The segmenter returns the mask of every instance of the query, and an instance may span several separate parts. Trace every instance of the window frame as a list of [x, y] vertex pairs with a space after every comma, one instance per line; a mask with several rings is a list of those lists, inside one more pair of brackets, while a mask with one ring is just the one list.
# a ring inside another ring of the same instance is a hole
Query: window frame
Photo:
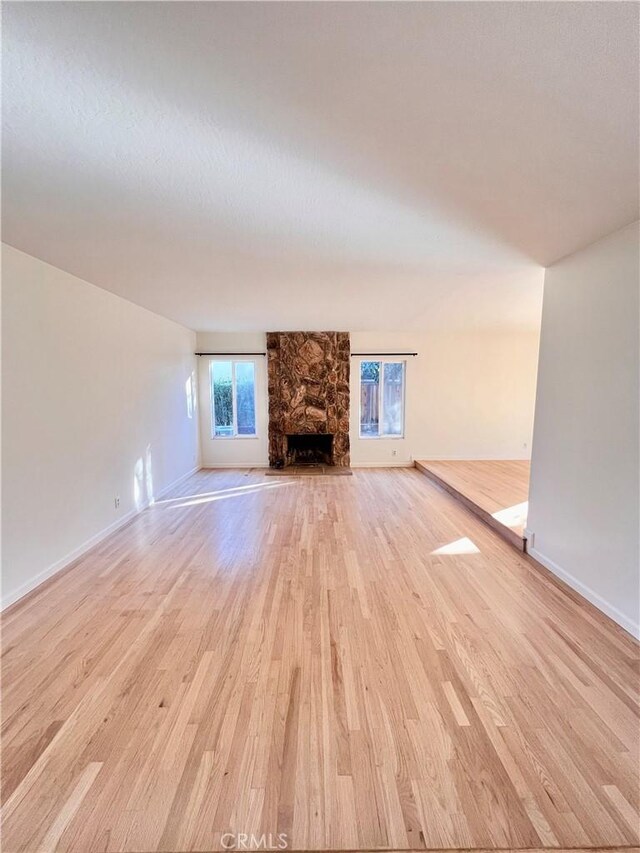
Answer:
[[[359, 360], [358, 371], [358, 437], [362, 440], [404, 440], [406, 429], [406, 394], [407, 372], [407, 360], [395, 357], [364, 357]], [[400, 434], [385, 434], [382, 430], [384, 423], [384, 369], [383, 365], [388, 363], [395, 364], [402, 364], [402, 400], [401, 405], [402, 429]], [[380, 372], [380, 380], [378, 384], [378, 408], [379, 414], [377, 435], [362, 435], [362, 363], [368, 362], [378, 363], [381, 365]]]
[[[231, 358], [218, 357], [209, 359], [209, 384], [210, 406], [210, 440], [252, 440], [258, 438], [257, 388], [258, 363], [254, 358]], [[232, 411], [232, 423], [233, 435], [216, 435], [215, 408], [215, 399], [213, 383], [213, 364], [231, 362]], [[254, 401], [254, 434], [238, 434], [237, 429], [237, 403], [236, 380], [236, 367], [237, 363], [251, 363], [254, 367], [253, 395]]]

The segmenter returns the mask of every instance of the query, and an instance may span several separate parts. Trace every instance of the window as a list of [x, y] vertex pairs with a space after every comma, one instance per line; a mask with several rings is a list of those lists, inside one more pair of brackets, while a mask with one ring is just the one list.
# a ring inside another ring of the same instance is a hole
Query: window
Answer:
[[256, 437], [255, 370], [255, 363], [251, 361], [216, 361], [210, 361], [211, 400], [212, 406], [212, 437], [217, 438]]
[[403, 437], [404, 431], [404, 386], [405, 362], [389, 361], [362, 361], [360, 367], [360, 438]]

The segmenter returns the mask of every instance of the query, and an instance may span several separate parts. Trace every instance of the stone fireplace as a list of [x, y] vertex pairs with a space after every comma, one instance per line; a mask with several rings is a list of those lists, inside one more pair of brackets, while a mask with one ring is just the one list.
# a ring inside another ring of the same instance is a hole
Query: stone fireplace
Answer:
[[350, 342], [348, 332], [267, 332], [269, 412], [269, 461], [271, 466], [278, 468], [294, 464], [318, 464], [349, 467], [349, 392]]

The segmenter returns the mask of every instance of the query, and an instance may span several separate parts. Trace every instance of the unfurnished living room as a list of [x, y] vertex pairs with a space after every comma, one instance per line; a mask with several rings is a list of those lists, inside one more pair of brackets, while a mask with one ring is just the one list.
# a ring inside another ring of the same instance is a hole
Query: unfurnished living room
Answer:
[[216, 851], [468, 851], [640, 851], [640, 454], [639, 3], [616, 2], [3, 2], [2, 7], [2, 325], [1, 846], [3, 853], [212, 853]]

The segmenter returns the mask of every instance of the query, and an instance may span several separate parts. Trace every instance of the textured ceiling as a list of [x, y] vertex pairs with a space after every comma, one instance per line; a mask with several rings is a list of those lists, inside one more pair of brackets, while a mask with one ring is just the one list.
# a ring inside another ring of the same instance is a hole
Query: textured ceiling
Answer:
[[3, 239], [14, 246], [195, 329], [343, 328], [365, 329], [535, 326], [539, 321], [542, 266], [638, 218], [638, 5], [634, 3], [330, 3], [65, 3], [3, 3]]

